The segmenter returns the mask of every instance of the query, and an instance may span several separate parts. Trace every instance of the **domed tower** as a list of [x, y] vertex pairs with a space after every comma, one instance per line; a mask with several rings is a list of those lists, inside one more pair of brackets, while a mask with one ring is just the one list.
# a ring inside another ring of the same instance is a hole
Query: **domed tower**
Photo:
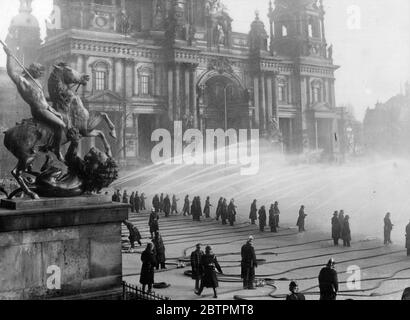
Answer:
[[37, 60], [41, 43], [40, 32], [40, 27], [37, 18], [32, 15], [32, 0], [20, 0], [19, 14], [12, 19], [11, 22], [8, 35], [6, 39], [6, 43], [13, 51], [19, 59], [22, 62], [27, 65]]
[[295, 56], [310, 56], [322, 58], [327, 58], [326, 41], [325, 35], [324, 20], [325, 12], [323, 6], [323, 0], [275, 0], [275, 9], [270, 3], [269, 17], [271, 28], [271, 45], [270, 50], [273, 55]]
[[256, 72], [260, 72], [260, 58], [263, 53], [268, 54], [267, 49], [268, 51], [268, 35], [265, 29], [264, 23], [260, 20], [258, 12], [255, 12], [255, 20], [252, 22], [250, 31], [248, 37], [249, 41], [250, 59], [251, 67], [252, 71]]

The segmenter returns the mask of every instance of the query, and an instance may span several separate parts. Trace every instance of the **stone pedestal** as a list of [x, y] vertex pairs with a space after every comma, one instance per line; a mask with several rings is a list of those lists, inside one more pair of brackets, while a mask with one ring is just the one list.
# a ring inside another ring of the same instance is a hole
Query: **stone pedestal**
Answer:
[[0, 205], [0, 299], [42, 299], [78, 295], [86, 293], [100, 292], [120, 287], [122, 279], [121, 223], [128, 218], [128, 205], [113, 203], [107, 198], [96, 196], [59, 199], [2, 201]]

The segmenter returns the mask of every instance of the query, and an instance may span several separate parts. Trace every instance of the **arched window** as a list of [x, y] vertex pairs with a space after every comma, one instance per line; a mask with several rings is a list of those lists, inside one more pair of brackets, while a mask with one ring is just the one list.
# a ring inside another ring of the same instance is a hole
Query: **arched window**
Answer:
[[311, 39], [313, 36], [313, 26], [311, 22], [309, 22], [308, 29], [308, 35]]
[[322, 96], [322, 85], [321, 81], [317, 80], [316, 80], [312, 82], [312, 102], [315, 103], [322, 102], [323, 97]]
[[108, 89], [108, 85], [109, 65], [104, 61], [98, 61], [92, 66], [93, 80], [93, 87], [94, 91], [103, 91]]
[[283, 24], [282, 27], [282, 37], [287, 37], [288, 35], [288, 30], [287, 26]]
[[288, 88], [286, 79], [281, 78], [281, 79], [278, 80], [278, 102], [283, 104], [288, 102]]
[[143, 96], [152, 96], [153, 90], [152, 91], [153, 85], [152, 83], [153, 79], [153, 74], [152, 69], [151, 69], [147, 67], [143, 67], [138, 70], [138, 95]]

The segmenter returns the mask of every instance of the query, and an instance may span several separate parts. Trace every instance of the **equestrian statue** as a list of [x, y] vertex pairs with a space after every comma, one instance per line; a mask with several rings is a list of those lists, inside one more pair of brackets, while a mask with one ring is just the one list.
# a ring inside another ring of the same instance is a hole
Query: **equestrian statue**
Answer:
[[[91, 115], [85, 107], [77, 91], [81, 85], [86, 85], [90, 79], [88, 75], [81, 74], [63, 62], [57, 64], [53, 66], [48, 82], [48, 91], [50, 96], [51, 106], [46, 98], [42, 86], [38, 81], [43, 75], [45, 68], [36, 62], [26, 68], [22, 65], [7, 46], [0, 40], [7, 55], [7, 73], [16, 86], [21, 97], [30, 107], [32, 118], [23, 120], [14, 127], [5, 132], [4, 145], [19, 161], [11, 173], [21, 187], [9, 195], [10, 199], [17, 194], [22, 192], [33, 199], [41, 197], [62, 197], [77, 196], [84, 193], [97, 192], [106, 187], [116, 179], [118, 175], [117, 165], [113, 159], [111, 148], [103, 132], [95, 129], [103, 120], [107, 124], [111, 136], [116, 140], [116, 133], [114, 125], [106, 113]], [[93, 147], [83, 160], [77, 154], [80, 140], [85, 137], [100, 137], [105, 148], [104, 153]], [[33, 162], [40, 153], [47, 154], [47, 160], [40, 172], [33, 172]], [[55, 154], [56, 158], [67, 166], [67, 173], [63, 172], [50, 164], [50, 152]], [[61, 153], [61, 146], [70, 144], [66, 156]], [[23, 71], [18, 70], [18, 65]]]

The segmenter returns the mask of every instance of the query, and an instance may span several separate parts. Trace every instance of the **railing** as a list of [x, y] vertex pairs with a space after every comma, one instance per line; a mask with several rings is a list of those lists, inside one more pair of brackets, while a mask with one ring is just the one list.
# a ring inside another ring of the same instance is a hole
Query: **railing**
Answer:
[[140, 288], [136, 286], [129, 284], [125, 282], [122, 282], [123, 290], [123, 300], [144, 300], [157, 301], [172, 300], [168, 297], [165, 297], [161, 295], [158, 295], [153, 292], [149, 293], [145, 292]]

